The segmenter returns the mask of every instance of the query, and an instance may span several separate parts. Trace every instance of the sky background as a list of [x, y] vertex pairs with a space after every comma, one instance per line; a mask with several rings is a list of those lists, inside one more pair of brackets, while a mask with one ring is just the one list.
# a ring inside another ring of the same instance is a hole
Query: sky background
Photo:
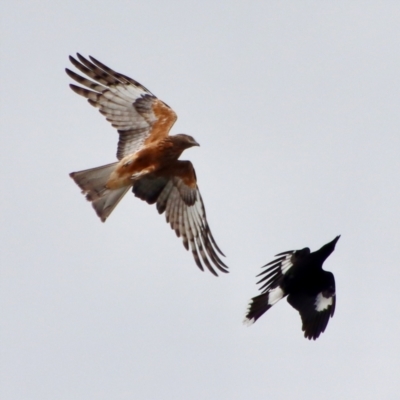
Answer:
[[[397, 399], [400, 388], [400, 299], [399, 288], [400, 190], [400, 3], [396, 1], [163, 1], [64, 2], [6, 0], [1, 3], [1, 118], [0, 159], [2, 164], [0, 318], [0, 398], [9, 400], [128, 399], [152, 400], [371, 399]], [[67, 57], [78, 52], [94, 56], [112, 68], [141, 82], [176, 111], [179, 117], [171, 133], [191, 133], [202, 146], [185, 151], [183, 158], [193, 161], [213, 234], [225, 254], [231, 273], [217, 278], [199, 270], [158, 211], [129, 193], [103, 225], [67, 173], [114, 162], [118, 135], [97, 111], [69, 89], [64, 67], [71, 67]], [[336, 275], [337, 311], [318, 341], [304, 340], [299, 314], [282, 300], [251, 328], [242, 324], [248, 300], [258, 293], [255, 275], [278, 252], [306, 247], [316, 250], [339, 234], [343, 235], [324, 267]]]

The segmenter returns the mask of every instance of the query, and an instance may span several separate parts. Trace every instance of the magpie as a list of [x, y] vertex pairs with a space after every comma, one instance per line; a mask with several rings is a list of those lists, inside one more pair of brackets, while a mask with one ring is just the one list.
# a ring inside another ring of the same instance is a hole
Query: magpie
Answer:
[[257, 284], [263, 283], [259, 289], [262, 290], [262, 294], [251, 299], [244, 322], [249, 325], [253, 323], [277, 302], [286, 296], [289, 304], [299, 312], [302, 320], [302, 328], [305, 338], [316, 340], [326, 328], [330, 317], [334, 315], [336, 300], [334, 274], [322, 269], [323, 263], [334, 250], [336, 244], [340, 237], [340, 235], [313, 253], [307, 247], [301, 250], [288, 251], [277, 254], [275, 259], [261, 268], [267, 268], [256, 276], [263, 276]]

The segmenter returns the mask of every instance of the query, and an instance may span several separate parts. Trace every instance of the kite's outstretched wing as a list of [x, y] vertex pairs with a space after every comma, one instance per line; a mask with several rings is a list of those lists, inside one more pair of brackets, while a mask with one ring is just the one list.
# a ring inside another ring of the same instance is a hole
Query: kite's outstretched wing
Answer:
[[136, 196], [150, 204], [156, 203], [157, 209], [160, 214], [165, 213], [167, 221], [178, 237], [182, 237], [183, 243], [186, 249], [191, 251], [198, 267], [204, 271], [203, 264], [216, 276], [215, 266], [219, 271], [226, 273], [228, 267], [223, 263], [218, 254], [223, 255], [214, 239], [207, 221], [205, 209], [201, 195], [196, 182], [196, 178], [193, 166], [189, 161], [176, 161], [174, 165], [155, 174], [150, 174], [136, 181], [133, 186], [133, 192]]
[[91, 105], [97, 108], [118, 131], [119, 135], [117, 158], [120, 159], [139, 150], [143, 145], [167, 136], [177, 117], [174, 111], [167, 105], [156, 97], [147, 89], [136, 81], [124, 75], [114, 71], [90, 56], [90, 61], [77, 53], [78, 60], [70, 56], [71, 63], [80, 71], [93, 80], [87, 79], [66, 68], [66, 71], [70, 77], [86, 88], [71, 84], [70, 88], [78, 94], [86, 98]]

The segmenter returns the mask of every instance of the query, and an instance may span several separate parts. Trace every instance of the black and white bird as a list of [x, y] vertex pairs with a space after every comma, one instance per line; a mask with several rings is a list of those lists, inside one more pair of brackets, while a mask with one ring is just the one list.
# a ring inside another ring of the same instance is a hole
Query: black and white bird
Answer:
[[287, 251], [276, 255], [277, 259], [265, 265], [266, 269], [257, 276], [263, 276], [258, 283], [263, 283], [260, 288], [262, 294], [251, 299], [244, 323], [251, 325], [277, 302], [286, 296], [290, 305], [299, 311], [302, 321], [302, 329], [306, 338], [315, 340], [326, 328], [330, 317], [334, 315], [336, 300], [334, 274], [322, 269], [323, 263], [334, 250], [336, 244], [341, 235], [312, 253], [308, 247], [301, 250]]

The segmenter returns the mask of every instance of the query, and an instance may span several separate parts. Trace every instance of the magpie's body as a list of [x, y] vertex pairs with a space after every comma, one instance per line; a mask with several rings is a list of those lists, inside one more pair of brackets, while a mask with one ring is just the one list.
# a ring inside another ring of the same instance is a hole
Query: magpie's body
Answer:
[[325, 271], [322, 268], [324, 262], [333, 251], [340, 236], [337, 236], [334, 240], [326, 244], [316, 251], [311, 253], [309, 248], [295, 251], [288, 251], [275, 255], [279, 258], [263, 266], [268, 268], [257, 276], [264, 275], [258, 283], [264, 282], [260, 288], [262, 294], [253, 298], [250, 303], [245, 321], [247, 323], [253, 323], [278, 301], [286, 296], [290, 305], [299, 311], [302, 319], [304, 336], [309, 339], [317, 339], [326, 328], [330, 317], [334, 314], [336, 301], [334, 276], [331, 272]]

